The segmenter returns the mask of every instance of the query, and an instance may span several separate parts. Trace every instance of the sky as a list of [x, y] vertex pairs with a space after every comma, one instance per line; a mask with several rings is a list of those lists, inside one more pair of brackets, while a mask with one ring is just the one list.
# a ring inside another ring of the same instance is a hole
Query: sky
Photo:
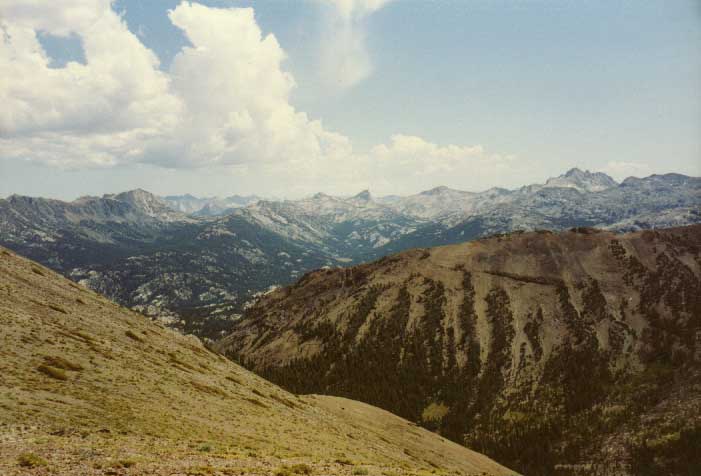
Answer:
[[701, 177], [701, 3], [696, 0], [649, 1], [493, 0], [202, 0], [196, 3], [177, 0], [0, 0], [0, 197], [15, 193], [66, 199], [141, 188], [163, 195], [189, 193], [201, 196], [243, 194], [295, 198], [318, 192], [343, 195], [366, 189], [377, 195], [414, 193], [440, 185], [472, 191], [540, 183], [573, 167], [605, 172], [616, 178], [674, 172]]

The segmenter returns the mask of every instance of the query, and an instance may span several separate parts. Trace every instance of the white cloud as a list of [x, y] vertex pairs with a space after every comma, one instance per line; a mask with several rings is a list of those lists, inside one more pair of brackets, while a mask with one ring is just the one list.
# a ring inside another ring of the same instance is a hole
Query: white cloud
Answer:
[[321, 48], [321, 73], [328, 87], [335, 89], [345, 89], [353, 86], [368, 77], [372, 71], [372, 63], [366, 45], [366, 27], [367, 17], [393, 0], [321, 0], [326, 7], [323, 13], [324, 21]]
[[296, 111], [289, 102], [290, 91], [295, 87], [294, 78], [281, 67], [286, 55], [273, 35], [263, 36], [251, 8], [233, 9], [214, 9], [195, 4], [183, 3], [168, 15], [175, 26], [182, 29], [194, 47], [185, 47], [174, 59], [171, 70], [173, 92], [185, 103], [187, 113], [175, 132], [176, 141], [169, 138], [149, 152], [151, 159], [188, 165], [229, 164], [303, 159], [308, 160], [331, 154], [333, 150], [344, 147], [348, 139], [324, 130], [320, 122], [310, 120], [305, 113]]
[[[112, 10], [109, 2], [100, 0], [88, 1], [72, 0], [48, 5], [43, 2], [3, 2], [0, 6], [0, 105], [0, 152], [4, 157], [25, 156], [54, 163], [75, 161], [96, 164], [111, 164], [119, 160], [127, 160], [139, 154], [137, 143], [145, 138], [154, 136], [174, 125], [181, 113], [179, 101], [169, 93], [169, 78], [158, 70], [158, 59], [150, 50], [146, 49]], [[60, 69], [49, 68], [50, 61], [37, 39], [37, 31], [64, 36], [74, 33], [81, 38], [87, 64], [70, 62]], [[63, 149], [69, 154], [57, 155]]]
[[[478, 188], [487, 181], [502, 181], [519, 169], [513, 158], [486, 153], [482, 146], [436, 145], [416, 136], [398, 135], [364, 153], [355, 152], [348, 137], [325, 129], [322, 123], [295, 109], [288, 101], [296, 81], [284, 68], [285, 53], [273, 35], [263, 35], [250, 8], [216, 9], [185, 1], [169, 13], [170, 21], [184, 32], [191, 44], [176, 55], [168, 72], [160, 71], [157, 57], [145, 47], [111, 8], [109, 0], [72, 0], [42, 9], [44, 2], [4, 1], [0, 5], [0, 120], [0, 159], [25, 159], [66, 169], [144, 163], [172, 169], [227, 169], [268, 189], [291, 195], [323, 190], [344, 193], [368, 187], [382, 193], [409, 192], [441, 183], [461, 188]], [[36, 37], [39, 31], [57, 35], [78, 35], [85, 49], [85, 64], [70, 62], [61, 68], [48, 68], [49, 60]], [[333, 1], [338, 16], [353, 25], [386, 4], [387, 0], [363, 1]]]

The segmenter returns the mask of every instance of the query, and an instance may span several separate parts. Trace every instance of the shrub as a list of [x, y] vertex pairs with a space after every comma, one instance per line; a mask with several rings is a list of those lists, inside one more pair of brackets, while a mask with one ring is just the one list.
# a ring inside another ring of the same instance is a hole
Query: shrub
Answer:
[[130, 330], [127, 330], [125, 333], [126, 336], [136, 341], [141, 342], [143, 341], [141, 337], [140, 337]]
[[121, 459], [114, 461], [109, 464], [109, 467], [114, 468], [128, 468], [132, 467], [136, 465], [136, 461], [131, 459]]
[[272, 399], [290, 408], [296, 408], [297, 406], [295, 403], [281, 396], [272, 393], [268, 396]]
[[306, 464], [296, 464], [291, 466], [282, 466], [275, 472], [275, 476], [290, 476], [295, 474], [299, 474], [308, 475], [312, 473], [312, 468]]
[[37, 367], [38, 371], [46, 375], [55, 379], [64, 381], [68, 379], [68, 378], [64, 370], [47, 365], [42, 364]]
[[68, 311], [67, 311], [63, 308], [57, 305], [51, 304], [46, 305], [51, 309], [58, 312], [65, 314], [68, 314]]
[[268, 406], [266, 404], [255, 398], [243, 398], [253, 404], [263, 408], [268, 408]]
[[68, 337], [74, 338], [78, 338], [78, 339], [83, 341], [88, 344], [93, 343], [95, 339], [90, 335], [86, 333], [79, 330], [69, 330], [68, 332], [64, 334]]
[[358, 467], [356, 468], [354, 468], [352, 472], [353, 475], [368, 475], [369, 473], [367, 469], [366, 468]]
[[265, 395], [261, 392], [254, 388], [252, 389], [252, 393], [261, 397], [265, 397]]
[[129, 468], [135, 465], [136, 465], [136, 461], [129, 459], [121, 459], [123, 460], [119, 460], [119, 462], [123, 468]]
[[226, 392], [216, 387], [211, 386], [206, 384], [195, 381], [191, 381], [190, 384], [200, 392], [207, 393], [211, 395], [223, 396], [224, 397], [228, 396]]
[[45, 356], [44, 359], [46, 365], [56, 368], [65, 370], [80, 371], [84, 368], [78, 364], [73, 363], [61, 357], [55, 356]]
[[17, 459], [19, 466], [29, 468], [33, 468], [41, 466], [47, 466], [48, 462], [44, 459], [32, 453], [21, 453]]
[[422, 422], [439, 422], [443, 420], [449, 411], [449, 407], [442, 403], [438, 402], [439, 403], [433, 402], [425, 408], [422, 413]]
[[290, 467], [290, 471], [291, 470], [293, 474], [303, 474], [307, 475], [312, 473], [312, 468], [309, 466], [305, 464], [295, 464]]
[[242, 383], [238, 378], [228, 375], [225, 378], [230, 381], [236, 384], [241, 385], [242, 385]]
[[179, 358], [175, 352], [170, 352], [168, 355], [171, 363], [176, 366], [181, 367], [181, 370], [190, 371], [197, 371], [197, 369], [188, 363]]

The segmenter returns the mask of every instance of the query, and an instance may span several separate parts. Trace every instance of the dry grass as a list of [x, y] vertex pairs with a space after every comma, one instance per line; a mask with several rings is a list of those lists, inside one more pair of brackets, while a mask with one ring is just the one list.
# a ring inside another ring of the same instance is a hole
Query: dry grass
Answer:
[[46, 460], [32, 453], [23, 453], [18, 456], [17, 461], [19, 466], [25, 468], [35, 468], [49, 465]]
[[[21, 461], [48, 461], [51, 475], [100, 474], [159, 475], [180, 474], [271, 475], [281, 468], [294, 474], [350, 475], [354, 466], [338, 462], [351, 454], [355, 465], [370, 468], [371, 474], [427, 474], [433, 469], [424, 460], [437, 458], [436, 453], [445, 450], [446, 443], [433, 433], [416, 434], [407, 422], [378, 409], [360, 404], [365, 417], [356, 419], [354, 402], [328, 397], [296, 397], [205, 348], [197, 341], [156, 325], [146, 318], [121, 308], [99, 296], [73, 287], [67, 280], [17, 256], [0, 260], [0, 289], [10, 287], [14, 291], [0, 300], [0, 375], [0, 422], [0, 473], [4, 476], [22, 476], [29, 473]], [[445, 469], [463, 474], [511, 474], [504, 467], [457, 445], [450, 444]], [[59, 302], [66, 313], [47, 313], [37, 302]], [[417, 458], [408, 458], [401, 449], [409, 445]], [[38, 455], [35, 460], [23, 454]]]

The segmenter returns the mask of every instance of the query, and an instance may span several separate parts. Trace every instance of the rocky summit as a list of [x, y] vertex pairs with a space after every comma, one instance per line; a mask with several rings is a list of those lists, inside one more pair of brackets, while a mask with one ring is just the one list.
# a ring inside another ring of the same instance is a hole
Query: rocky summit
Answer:
[[481, 451], [527, 475], [628, 475], [697, 474], [701, 469], [701, 243], [701, 225], [619, 234], [584, 227], [558, 233], [547, 231], [507, 234], [450, 246], [412, 250], [348, 269], [329, 269], [309, 273], [292, 286], [279, 289], [259, 299], [217, 348], [252, 369], [293, 392], [329, 394], [357, 399], [389, 410], [453, 440]]

